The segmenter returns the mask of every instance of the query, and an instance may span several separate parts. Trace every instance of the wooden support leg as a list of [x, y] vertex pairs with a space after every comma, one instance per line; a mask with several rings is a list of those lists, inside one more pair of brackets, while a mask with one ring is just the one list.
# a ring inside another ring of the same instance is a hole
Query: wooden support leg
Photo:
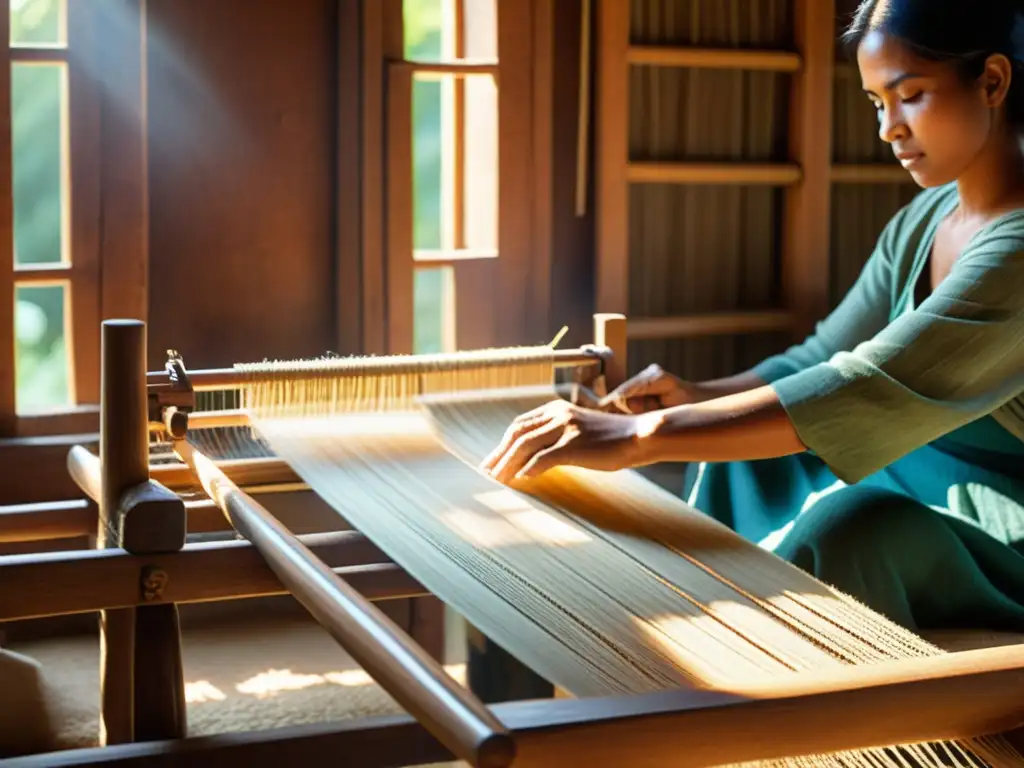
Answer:
[[610, 392], [627, 380], [628, 374], [628, 352], [627, 321], [625, 315], [612, 313], [601, 313], [594, 316], [594, 345], [608, 347], [612, 352], [612, 357], [604, 364], [604, 379], [605, 389]]
[[[102, 490], [97, 535], [97, 548], [121, 547], [134, 554], [150, 554], [180, 550], [185, 542], [185, 508], [178, 496], [148, 478], [148, 416], [146, 402], [146, 348], [145, 325], [140, 321], [112, 320], [102, 323], [101, 429], [100, 442]], [[141, 739], [181, 738], [186, 732], [184, 693], [177, 608], [173, 604], [104, 611], [101, 615], [101, 700], [100, 743], [106, 746]], [[146, 570], [139, 574], [139, 591], [148, 599], [159, 598], [163, 578], [159, 572]]]
[[411, 598], [410, 612], [409, 633], [413, 640], [433, 658], [441, 664], [445, 664], [445, 604], [435, 596]]

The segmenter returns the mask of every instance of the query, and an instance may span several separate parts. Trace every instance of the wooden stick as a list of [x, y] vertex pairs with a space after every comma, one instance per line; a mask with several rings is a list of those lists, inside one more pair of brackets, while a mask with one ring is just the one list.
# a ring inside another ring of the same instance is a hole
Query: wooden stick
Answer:
[[[100, 455], [98, 461], [83, 449], [68, 454], [72, 476], [83, 481], [83, 491], [95, 493], [96, 460], [100, 477], [97, 547], [104, 548], [120, 547], [136, 555], [177, 551], [184, 545], [186, 524], [184, 505], [176, 495], [149, 477], [145, 323], [132, 320], [108, 320], [102, 324], [102, 349]], [[143, 739], [180, 738], [186, 734], [186, 715], [178, 612], [173, 603], [103, 611], [101, 615], [101, 699], [100, 742], [104, 745]]]
[[102, 497], [102, 472], [100, 459], [83, 446], [75, 444], [69, 451], [67, 459], [68, 472], [72, 479], [85, 494], [93, 501], [100, 505]]
[[580, 218], [586, 216], [588, 186], [590, 121], [591, 105], [591, 44], [592, 28], [591, 21], [591, 0], [581, 0], [580, 39], [577, 132], [576, 186], [575, 193], [575, 215]]
[[[207, 602], [287, 593], [283, 585], [249, 541], [230, 541], [188, 545], [178, 552], [153, 555], [133, 555], [119, 549], [87, 550], [6, 556], [0, 558], [0, 622], [91, 612], [107, 609], [171, 603]], [[374, 544], [355, 531], [302, 535], [299, 540], [330, 567], [342, 571], [368, 600], [381, 600], [430, 594], [416, 581], [390, 561]]]
[[[838, 675], [796, 674], [771, 697], [762, 698], [709, 691], [678, 690], [635, 696], [517, 702], [491, 706], [492, 715], [507, 725], [522, 746], [520, 764], [540, 768], [586, 765], [590, 768], [657, 768], [668, 765], [690, 768], [925, 741], [971, 738], [1014, 729], [1024, 718], [1019, 695], [1024, 654], [1019, 646], [848, 668]], [[284, 764], [299, 755], [309, 764], [332, 763], [370, 768], [449, 761], [456, 757], [409, 716], [402, 715], [247, 733], [201, 737], [159, 744], [70, 751], [7, 761], [9, 768], [110, 765], [120, 768], [219, 768], [230, 762], [252, 766]]]
[[[0, 506], [0, 543], [32, 542], [74, 538], [94, 535], [97, 528], [98, 507], [88, 499], [71, 500], [18, 505]], [[213, 502], [207, 499], [184, 502], [187, 518], [187, 530], [188, 534], [219, 532], [231, 530], [230, 524]], [[300, 490], [293, 486], [278, 485], [273, 488], [285, 488], [291, 491]]]
[[4, 506], [0, 508], [0, 543], [30, 542], [90, 536], [96, 532], [98, 510], [93, 502], [83, 499], [66, 501]]
[[730, 48], [718, 49], [676, 46], [648, 45], [631, 45], [628, 50], [627, 59], [630, 64], [640, 66], [657, 66], [683, 68], [736, 69], [747, 71], [757, 70], [790, 73], [798, 72], [802, 66], [802, 58], [799, 53], [774, 50], [743, 50]]
[[[254, 458], [229, 460], [217, 462], [217, 469], [238, 486], [244, 486], [302, 483], [302, 480], [285, 461], [275, 458]], [[153, 478], [170, 489], [196, 488], [199, 482], [192, 468], [183, 463], [154, 465], [150, 467]]]
[[723, 185], [758, 185], [787, 187], [801, 183], [803, 173], [799, 165], [790, 163], [697, 162], [693, 161], [635, 161], [627, 166], [627, 179], [633, 184], [700, 184]]
[[609, 393], [625, 381], [628, 375], [628, 339], [626, 318], [623, 314], [605, 313], [599, 313], [594, 316], [594, 334], [595, 344], [606, 347], [613, 352], [605, 362], [604, 371], [605, 387]]
[[515, 756], [515, 744], [502, 725], [479, 701], [447, 675], [441, 666], [410, 639], [397, 625], [334, 573], [265, 509], [237, 488], [214, 463], [182, 441], [174, 445], [177, 452], [194, 469], [208, 495], [218, 503], [238, 531], [253, 544], [288, 589], [367, 673], [458, 757], [477, 766], [510, 766]]
[[[99, 511], [97, 530], [97, 547], [101, 549], [120, 547], [119, 501], [121, 493], [129, 487], [148, 480], [148, 455], [144, 439], [135, 434], [132, 418], [145, 403], [145, 392], [140, 402], [137, 390], [138, 376], [134, 366], [145, 359], [145, 339], [142, 324], [125, 321], [105, 321], [102, 326], [101, 394], [100, 479], [99, 488], [95, 486], [95, 464], [87, 461], [79, 452], [69, 453], [69, 470], [74, 459], [81, 461], [82, 474], [72, 471], [72, 477], [91, 493], [98, 493]], [[134, 608], [102, 611], [100, 618], [100, 746], [134, 741], [134, 664], [135, 618]]]
[[633, 318], [629, 321], [628, 338], [638, 340], [671, 339], [756, 333], [765, 333], [791, 330], [795, 324], [795, 315], [786, 311], [757, 312], [714, 313], [703, 315], [645, 318]]

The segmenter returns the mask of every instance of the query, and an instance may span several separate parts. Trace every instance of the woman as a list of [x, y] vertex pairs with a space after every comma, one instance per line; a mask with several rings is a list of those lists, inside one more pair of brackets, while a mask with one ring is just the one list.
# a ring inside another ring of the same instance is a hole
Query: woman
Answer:
[[609, 401], [626, 403], [626, 414], [555, 402], [517, 419], [483, 467], [504, 483], [566, 463], [608, 471], [666, 461], [691, 462], [689, 501], [699, 509], [912, 630], [969, 626], [1024, 631], [1024, 161], [1019, 140], [1024, 129], [1024, 3], [1001, 0], [865, 0], [844, 37], [854, 48], [866, 96], [877, 107], [881, 136], [924, 191], [889, 222], [861, 276], [847, 297], [804, 343], [735, 377], [691, 385], [653, 368], [626, 383]]

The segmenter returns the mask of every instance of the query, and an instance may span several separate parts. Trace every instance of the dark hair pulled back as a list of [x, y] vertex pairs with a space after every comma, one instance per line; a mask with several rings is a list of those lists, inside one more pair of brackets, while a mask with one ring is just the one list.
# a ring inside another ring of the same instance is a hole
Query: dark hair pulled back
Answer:
[[1004, 54], [1013, 66], [1011, 85], [1006, 99], [1007, 117], [1016, 130], [1024, 128], [1024, 0], [862, 0], [842, 38], [843, 44], [853, 53], [871, 31], [878, 31], [896, 38], [916, 55], [927, 60], [952, 63], [967, 83], [974, 82], [983, 72], [986, 59], [993, 54]]

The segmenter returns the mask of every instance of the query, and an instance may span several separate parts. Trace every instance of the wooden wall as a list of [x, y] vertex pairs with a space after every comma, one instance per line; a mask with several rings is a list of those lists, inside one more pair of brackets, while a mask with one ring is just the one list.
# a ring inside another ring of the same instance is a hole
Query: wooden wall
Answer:
[[[629, 316], [647, 318], [767, 311], [782, 308], [781, 263], [785, 189], [776, 185], [633, 183], [629, 191]], [[633, 65], [629, 75], [629, 162], [783, 164], [792, 161], [789, 139], [793, 74], [785, 72]], [[795, 51], [793, 0], [632, 0], [630, 7], [630, 45], [644, 46]], [[828, 305], [833, 307], [856, 278], [886, 220], [920, 190], [908, 180], [893, 182], [886, 166], [879, 180], [832, 184], [829, 253], [815, 257], [828, 272]], [[630, 344], [630, 367], [635, 370], [653, 361], [684, 377], [698, 379], [734, 373], [785, 347], [794, 338], [783, 331], [679, 340], [635, 340]], [[837, 46], [830, 138], [828, 119], [822, 119], [822, 135], [810, 140], [831, 141], [834, 166], [894, 165], [891, 149], [878, 139], [876, 117], [861, 89], [857, 70]], [[840, 0], [834, 34], [839, 35], [855, 2]]]
[[[781, 247], [782, 189], [769, 186], [647, 184], [630, 186], [630, 316], [659, 317], [745, 310], [769, 310], [779, 305], [778, 255]], [[630, 161], [735, 161], [765, 163], [786, 161], [790, 76], [784, 73], [666, 67], [632, 67], [630, 77]], [[631, 7], [631, 42], [636, 44], [787, 49], [793, 44], [789, 3], [781, 0], [746, 0], [737, 4], [715, 0], [633, 0]], [[653, 362], [688, 378], [705, 378], [749, 366], [784, 343], [777, 334], [738, 337], [632, 342], [630, 356], [634, 369]]]
[[201, 0], [149, 0], [150, 300], [150, 369], [161, 367], [164, 349], [178, 348], [190, 367], [214, 367], [262, 357], [317, 356], [335, 348], [335, 160], [337, 141], [337, 0]]
[[[346, 298], [334, 289], [337, 119], [337, 1], [302, 0], [283, 6], [261, 0], [208, 0], [201, 4], [151, 0], [149, 73], [150, 211], [150, 308], [152, 363], [158, 365], [164, 348], [177, 347], [193, 367], [271, 356], [316, 355], [336, 348], [336, 318]], [[783, 190], [770, 186], [643, 184], [630, 189], [630, 316], [647, 317], [778, 308]], [[791, 77], [788, 73], [661, 67], [633, 67], [630, 74], [629, 147], [631, 160], [786, 162]], [[587, 340], [593, 303], [593, 216], [573, 216], [579, 0], [564, 0], [556, 5], [554, 126], [552, 324], [572, 327], [568, 344]], [[726, 48], [792, 49], [792, 0], [632, 0], [631, 42]], [[833, 184], [829, 282], [833, 304], [852, 283], [886, 220], [918, 190], [911, 184]], [[634, 367], [655, 361], [685, 376], [698, 378], [738, 371], [791, 341], [782, 332], [674, 341], [635, 341], [630, 351]], [[891, 152], [877, 139], [875, 117], [860, 89], [857, 71], [843, 61], [835, 76], [833, 159], [838, 163], [891, 162]], [[852, 3], [839, 2], [844, 15]]]

